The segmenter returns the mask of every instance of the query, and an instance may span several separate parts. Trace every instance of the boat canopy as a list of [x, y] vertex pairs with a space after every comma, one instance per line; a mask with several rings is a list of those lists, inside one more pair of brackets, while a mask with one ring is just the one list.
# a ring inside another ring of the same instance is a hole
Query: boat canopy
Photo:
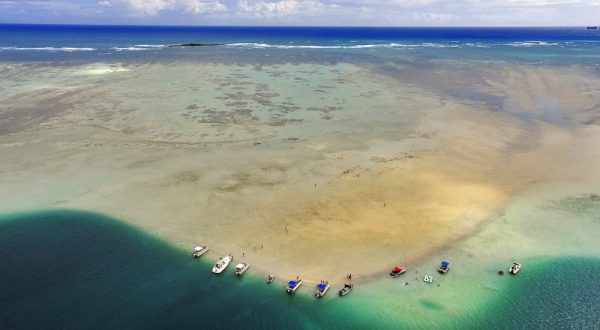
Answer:
[[325, 283], [321, 283], [317, 285], [317, 288], [323, 290], [326, 288], [326, 284]]
[[293, 281], [289, 281], [288, 284], [288, 285], [294, 287], [292, 286], [296, 286], [297, 282], [292, 280]]
[[199, 246], [197, 246], [195, 249], [196, 252], [199, 252], [203, 249]]
[[393, 268], [393, 272], [394, 271], [398, 272], [402, 270], [402, 268], [398, 266], [397, 266]]
[[441, 264], [442, 267], [447, 267], [449, 266], [449, 262], [447, 261], [442, 261]]

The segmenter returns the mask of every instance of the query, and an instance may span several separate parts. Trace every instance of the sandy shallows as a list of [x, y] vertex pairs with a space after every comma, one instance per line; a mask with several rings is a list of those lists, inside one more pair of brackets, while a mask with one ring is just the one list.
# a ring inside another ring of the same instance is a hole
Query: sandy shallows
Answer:
[[[581, 182], [594, 175], [598, 162], [597, 95], [589, 92], [599, 85], [596, 78], [578, 70], [474, 65], [464, 72], [447, 64], [452, 76], [470, 78], [450, 89], [431, 80], [409, 80], [368, 68], [345, 64], [327, 66], [314, 64], [255, 67], [196, 63], [158, 63], [105, 70], [98, 67], [42, 68], [12, 68], [5, 79], [13, 83], [1, 92], [0, 126], [7, 134], [0, 136], [2, 210], [48, 207], [86, 208], [116, 216], [184, 247], [206, 244], [216, 253], [205, 256], [212, 259], [218, 254], [233, 253], [237, 260], [247, 260], [258, 269], [284, 277], [300, 275], [309, 280], [341, 281], [348, 272], [358, 278], [383, 273], [396, 263], [415, 264], [426, 255], [444, 256], [446, 246], [474, 233], [496, 215], [513, 195], [541, 183], [563, 180]], [[33, 69], [41, 79], [33, 82], [24, 78]]]

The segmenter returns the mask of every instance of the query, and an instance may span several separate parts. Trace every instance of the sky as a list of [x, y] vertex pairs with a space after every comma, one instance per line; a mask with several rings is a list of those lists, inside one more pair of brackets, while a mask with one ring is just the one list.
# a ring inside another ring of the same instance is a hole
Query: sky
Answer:
[[273, 25], [298, 26], [573, 26], [600, 25], [600, 0], [0, 0], [0, 23], [81, 24], [191, 25], [249, 25], [269, 26]]

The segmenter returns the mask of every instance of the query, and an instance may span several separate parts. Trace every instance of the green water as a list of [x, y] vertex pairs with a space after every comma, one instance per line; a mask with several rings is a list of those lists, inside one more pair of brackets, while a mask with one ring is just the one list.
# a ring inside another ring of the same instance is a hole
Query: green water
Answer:
[[[206, 255], [200, 260], [191, 259], [188, 251], [181, 251], [162, 241], [113, 219], [97, 214], [75, 211], [45, 211], [41, 212], [6, 215], [0, 221], [0, 293], [0, 328], [8, 329], [31, 328], [136, 328], [317, 329], [428, 328], [445, 326], [451, 328], [598, 328], [600, 316], [600, 260], [580, 257], [530, 260], [518, 276], [501, 278], [499, 289], [489, 290], [484, 299], [471, 302], [468, 310], [455, 313], [447, 310], [448, 302], [419, 297], [407, 291], [403, 294], [396, 283], [387, 279], [361, 286], [348, 296], [341, 298], [333, 293], [319, 301], [308, 294], [285, 295], [283, 278], [271, 285], [266, 285], [263, 279], [250, 276], [235, 279], [232, 268], [219, 276], [209, 273], [214, 255]], [[459, 297], [462, 293], [456, 291], [457, 301], [469, 301], [469, 297]], [[311, 293], [313, 288], [301, 287], [302, 292]], [[434, 285], [422, 289], [437, 290]], [[422, 288], [412, 287], [413, 293]]]

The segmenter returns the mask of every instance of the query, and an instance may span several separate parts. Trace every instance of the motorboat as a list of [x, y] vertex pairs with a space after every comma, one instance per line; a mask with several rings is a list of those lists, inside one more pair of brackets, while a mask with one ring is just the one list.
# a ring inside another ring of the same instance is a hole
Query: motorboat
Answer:
[[229, 264], [233, 259], [233, 257], [230, 253], [229, 255], [220, 258], [220, 259], [215, 265], [212, 269], [212, 272], [216, 274], [220, 274], [221, 273], [226, 269]]
[[286, 291], [289, 294], [293, 294], [302, 284], [302, 280], [299, 278], [295, 279], [297, 280], [293, 280], [289, 281], [287, 286]]
[[425, 275], [424, 278], [424, 282], [428, 283], [432, 283], [433, 281], [433, 277], [429, 275]]
[[344, 296], [348, 294], [352, 291], [353, 287], [353, 284], [349, 283], [346, 283], [342, 289], [338, 291], [339, 296]]
[[198, 246], [194, 248], [193, 257], [196, 258], [200, 257], [201, 256], [207, 252], [209, 250], [207, 246]]
[[269, 275], [267, 278], [266, 283], [269, 284], [273, 283], [274, 279], [274, 276], [273, 275]]
[[236, 265], [235, 275], [238, 276], [242, 275], [250, 266], [249, 264], [245, 263], [241, 263]]
[[438, 267], [438, 272], [442, 274], [446, 274], [449, 270], [449, 262], [447, 261], [442, 261], [439, 268]]
[[401, 266], [395, 266], [390, 273], [390, 276], [394, 278], [395, 278], [402, 274], [406, 271], [406, 268], [405, 268]]
[[519, 263], [513, 263], [509, 269], [509, 273], [512, 274], [516, 274], [520, 271], [521, 267], [521, 264]]
[[315, 296], [318, 298], [323, 297], [327, 292], [330, 286], [328, 282], [323, 282], [323, 281], [317, 285], [316, 288]]

